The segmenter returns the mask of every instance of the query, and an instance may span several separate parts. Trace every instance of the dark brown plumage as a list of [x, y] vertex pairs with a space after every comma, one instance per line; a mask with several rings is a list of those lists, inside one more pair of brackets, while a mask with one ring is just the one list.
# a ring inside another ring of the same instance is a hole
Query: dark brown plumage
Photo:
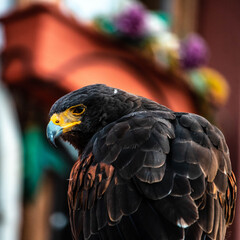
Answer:
[[[232, 171], [229, 156], [229, 152], [223, 135], [220, 130], [198, 115], [185, 113], [176, 113], [161, 105], [144, 98], [139, 97], [102, 85], [92, 85], [76, 91], [65, 96], [54, 104], [50, 112], [52, 122], [48, 129], [48, 135], [52, 142], [55, 137], [60, 135], [75, 146], [80, 152], [79, 158], [72, 170], [69, 183], [68, 197], [69, 201], [70, 218], [74, 240], [83, 239], [99, 240], [106, 239], [126, 240], [143, 239], [189, 239], [211, 239], [224, 240], [227, 226], [232, 223], [234, 215], [236, 198], [236, 180]], [[72, 109], [80, 104], [86, 108], [82, 114], [76, 115]], [[70, 117], [63, 114], [67, 119], [62, 120], [59, 116], [67, 111]], [[76, 118], [73, 123], [69, 126], [70, 119]], [[60, 118], [60, 123], [55, 121]]]

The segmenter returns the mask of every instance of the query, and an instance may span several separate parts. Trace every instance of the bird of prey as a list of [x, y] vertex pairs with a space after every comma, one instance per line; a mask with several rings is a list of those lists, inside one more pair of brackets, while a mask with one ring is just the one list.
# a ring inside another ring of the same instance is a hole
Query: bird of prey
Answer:
[[221, 240], [225, 239], [226, 229], [232, 222], [234, 217], [236, 197], [236, 180], [232, 171], [229, 155], [229, 151], [223, 135], [219, 129], [211, 124], [204, 118], [196, 114], [175, 112], [151, 100], [99, 84], [84, 87], [68, 94], [56, 101], [50, 111], [50, 119], [47, 129], [47, 136], [53, 144], [58, 136], [71, 143], [79, 152], [79, 157], [72, 169], [69, 181], [68, 198], [72, 231], [74, 240], [134, 240], [138, 239], [151, 240], [176, 240], [180, 239], [193, 240]]

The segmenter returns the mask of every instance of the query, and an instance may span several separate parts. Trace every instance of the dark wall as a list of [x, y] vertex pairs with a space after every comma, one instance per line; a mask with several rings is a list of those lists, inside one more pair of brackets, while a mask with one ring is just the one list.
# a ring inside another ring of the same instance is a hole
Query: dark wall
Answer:
[[[237, 180], [239, 183], [240, 175], [239, 173], [240, 169], [239, 145], [240, 131], [240, 57], [240, 0], [221, 0], [217, 1], [211, 0], [200, 0], [198, 25], [200, 34], [205, 38], [209, 45], [211, 52], [210, 65], [221, 72], [227, 79], [229, 83], [231, 92], [229, 100], [225, 107], [219, 112], [219, 117], [220, 127], [223, 131], [230, 149], [231, 158], [234, 171], [237, 176]], [[231, 236], [227, 239], [235, 240], [240, 239], [240, 208], [237, 208], [237, 212], [234, 224], [230, 231]], [[240, 189], [240, 185], [238, 185], [238, 189]]]

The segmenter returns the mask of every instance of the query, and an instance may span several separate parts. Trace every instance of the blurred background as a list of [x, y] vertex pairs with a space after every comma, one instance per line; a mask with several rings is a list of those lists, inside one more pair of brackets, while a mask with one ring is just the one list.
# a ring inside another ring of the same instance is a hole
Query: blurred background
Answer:
[[[0, 159], [0, 240], [52, 240], [71, 239], [71, 235], [68, 217], [67, 188], [69, 172], [77, 157], [71, 146], [59, 141], [60, 148], [56, 150], [46, 142], [45, 131], [50, 107], [59, 97], [68, 92], [90, 84], [103, 83], [152, 99], [176, 111], [193, 112], [203, 115], [223, 131], [230, 149], [232, 164], [238, 182], [239, 176], [239, 138], [240, 134], [239, 121], [240, 42], [240, 2], [236, 0], [209, 1], [205, 0], [144, 0], [140, 1], [120, 0], [87, 0], [56, 0], [48, 1], [26, 0], [1, 0], [0, 9]], [[239, 213], [238, 204], [235, 221], [228, 231], [227, 239], [240, 240]]]

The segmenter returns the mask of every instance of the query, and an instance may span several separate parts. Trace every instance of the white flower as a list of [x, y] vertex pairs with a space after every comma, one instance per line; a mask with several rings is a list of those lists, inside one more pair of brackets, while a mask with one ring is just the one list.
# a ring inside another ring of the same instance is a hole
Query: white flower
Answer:
[[171, 56], [177, 56], [180, 45], [177, 36], [168, 31], [161, 34], [154, 40], [156, 41], [154, 50], [156, 59], [160, 61], [164, 66], [169, 67], [171, 63], [170, 62], [172, 58]]
[[158, 44], [159, 44], [161, 49], [169, 51], [169, 50], [176, 51], [178, 50], [180, 46], [179, 41], [176, 35], [170, 32], [166, 32], [163, 34], [158, 36], [158, 40], [157, 38]]
[[154, 36], [154, 37], [159, 35], [162, 34], [167, 31], [168, 27], [165, 21], [163, 20], [155, 14], [151, 13], [148, 13], [145, 18], [145, 26], [147, 35], [149, 35]]

